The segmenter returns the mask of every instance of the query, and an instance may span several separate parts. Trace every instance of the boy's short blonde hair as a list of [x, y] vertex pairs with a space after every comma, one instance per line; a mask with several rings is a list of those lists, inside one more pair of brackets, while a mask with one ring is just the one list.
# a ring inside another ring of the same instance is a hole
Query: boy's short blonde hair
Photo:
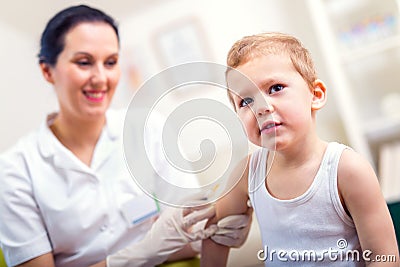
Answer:
[[[317, 76], [312, 58], [309, 52], [298, 39], [293, 36], [287, 34], [275, 32], [268, 32], [244, 37], [233, 44], [227, 55], [227, 65], [232, 68], [236, 68], [259, 56], [271, 54], [280, 54], [289, 56], [295, 68], [311, 88], [312, 88]], [[228, 93], [230, 100], [232, 100], [230, 95]]]

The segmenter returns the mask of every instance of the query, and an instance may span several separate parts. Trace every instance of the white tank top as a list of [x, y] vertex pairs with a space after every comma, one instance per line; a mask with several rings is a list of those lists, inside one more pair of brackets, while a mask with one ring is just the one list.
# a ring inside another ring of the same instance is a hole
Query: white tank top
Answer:
[[264, 148], [256, 151], [251, 156], [249, 170], [249, 196], [255, 211], [262, 236], [263, 249], [258, 252], [258, 258], [265, 261], [266, 266], [312, 266], [365, 266], [361, 249], [354, 223], [344, 210], [339, 197], [337, 183], [337, 174], [339, 159], [346, 146], [334, 142], [329, 143], [318, 171], [312, 184], [305, 193], [293, 199], [287, 200], [281, 200], [274, 197], [267, 190], [265, 184], [267, 155], [268, 151]]

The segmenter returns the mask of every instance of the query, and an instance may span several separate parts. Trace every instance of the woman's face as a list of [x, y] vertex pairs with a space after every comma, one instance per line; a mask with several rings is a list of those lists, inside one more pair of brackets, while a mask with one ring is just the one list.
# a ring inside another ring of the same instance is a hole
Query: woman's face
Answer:
[[101, 22], [85, 22], [73, 27], [65, 36], [65, 46], [63, 50], [59, 55], [56, 63], [54, 67], [42, 66], [42, 70], [46, 79], [53, 84], [57, 95], [60, 107], [60, 115], [68, 117], [72, 119], [89, 119], [102, 118], [110, 104], [120, 77], [120, 69], [118, 61], [119, 57], [119, 44], [117, 36], [113, 28], [108, 24]]

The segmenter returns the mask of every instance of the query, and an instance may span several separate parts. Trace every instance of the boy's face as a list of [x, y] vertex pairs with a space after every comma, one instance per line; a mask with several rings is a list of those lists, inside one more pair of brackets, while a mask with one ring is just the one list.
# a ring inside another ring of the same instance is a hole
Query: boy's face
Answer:
[[[315, 99], [314, 94], [300, 74], [297, 72], [288, 56], [284, 54], [278, 55], [266, 55], [255, 58], [244, 64], [237, 67], [236, 69], [248, 77], [255, 84], [251, 85], [249, 82], [245, 82], [228, 73], [228, 83], [231, 89], [236, 94], [231, 94], [234, 102], [235, 109], [245, 128], [249, 139], [254, 144], [276, 150], [281, 150], [290, 144], [295, 144], [300, 145], [304, 138], [314, 131], [314, 119], [313, 110], [321, 108], [313, 107]], [[323, 97], [325, 100], [325, 89], [323, 86]]]

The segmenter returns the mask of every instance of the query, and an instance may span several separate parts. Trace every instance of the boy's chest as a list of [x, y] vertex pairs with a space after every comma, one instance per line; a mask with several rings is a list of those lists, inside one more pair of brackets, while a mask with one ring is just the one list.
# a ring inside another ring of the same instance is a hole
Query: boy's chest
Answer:
[[275, 171], [272, 169], [265, 180], [265, 184], [266, 188], [271, 195], [276, 198], [284, 200], [292, 199], [298, 197], [302, 195], [309, 189], [312, 184], [314, 180], [318, 170], [318, 166], [305, 166], [305, 167], [288, 170]]

